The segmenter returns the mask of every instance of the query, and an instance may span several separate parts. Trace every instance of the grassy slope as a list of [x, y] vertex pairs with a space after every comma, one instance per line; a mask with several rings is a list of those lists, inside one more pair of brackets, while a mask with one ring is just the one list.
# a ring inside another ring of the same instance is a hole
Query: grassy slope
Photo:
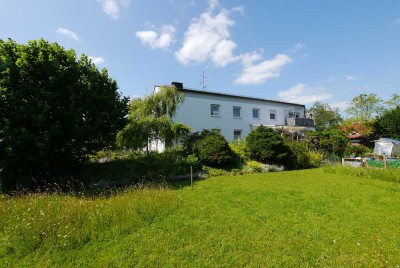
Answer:
[[[400, 184], [329, 173], [319, 169], [232, 177], [217, 177], [197, 183], [194, 191], [184, 188], [179, 190], [132, 192], [110, 199], [90, 201], [59, 197], [57, 216], [79, 212], [81, 225], [75, 225], [87, 239], [85, 243], [77, 244], [71, 240], [63, 249], [63, 244], [56, 241], [44, 239], [35, 249], [13, 246], [8, 230], [13, 213], [23, 214], [29, 203], [36, 216], [52, 198], [35, 207], [26, 199], [0, 200], [0, 219], [5, 227], [0, 230], [9, 249], [0, 251], [0, 264], [39, 266], [130, 266], [134, 265], [145, 266], [299, 266], [400, 266]], [[50, 217], [47, 224], [51, 224], [54, 217]], [[102, 205], [108, 209], [95, 209]], [[80, 208], [78, 202], [84, 203]], [[53, 231], [59, 232], [62, 228]]]

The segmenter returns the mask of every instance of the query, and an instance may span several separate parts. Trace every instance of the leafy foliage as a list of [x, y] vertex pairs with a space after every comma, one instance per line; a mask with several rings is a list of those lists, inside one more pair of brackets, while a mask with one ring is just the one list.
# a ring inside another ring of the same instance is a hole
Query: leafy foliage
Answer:
[[201, 162], [207, 165], [214, 166], [220, 166], [226, 165], [230, 163], [232, 159], [232, 151], [224, 137], [220, 133], [216, 132], [211, 132], [203, 137], [195, 143], [195, 151], [198, 157]]
[[321, 131], [309, 132], [307, 138], [308, 145], [310, 149], [313, 149], [319, 151], [323, 151], [326, 155], [331, 154], [336, 155], [341, 157], [344, 156], [345, 151], [348, 145], [348, 139], [342, 131], [338, 130], [330, 130], [328, 131]]
[[68, 177], [82, 160], [87, 153], [114, 144], [116, 132], [126, 124], [125, 117], [127, 110], [127, 98], [121, 98], [116, 82], [108, 76], [106, 68], [100, 72], [94, 64], [83, 54], [79, 60], [73, 50], [67, 50], [55, 43], [50, 43], [42, 39], [38, 41], [29, 41], [27, 45], [17, 43], [10, 39], [6, 41], [0, 40], [0, 163], [2, 186], [4, 190], [9, 190], [19, 185], [27, 188], [35, 181], [39, 184], [59, 178]]
[[365, 146], [361, 145], [357, 146], [350, 146], [346, 149], [345, 154], [346, 156], [350, 156], [353, 155], [359, 157], [364, 157], [367, 153], [371, 152], [371, 149]]
[[355, 119], [359, 121], [365, 121], [369, 120], [373, 118], [373, 115], [381, 113], [383, 108], [381, 104], [382, 100], [375, 94], [360, 94], [352, 99], [346, 111], [349, 114]]
[[400, 106], [400, 95], [396, 94], [392, 94], [391, 97], [391, 99], [387, 101], [385, 101], [385, 103], [388, 107], [390, 109], [394, 109]]
[[394, 139], [400, 139], [400, 106], [398, 106], [394, 109], [390, 110], [386, 110], [375, 122], [374, 127], [377, 134], [383, 136], [390, 137]]
[[315, 168], [320, 166], [322, 158], [321, 154], [319, 154], [315, 151], [311, 152], [306, 144], [302, 142], [296, 142], [288, 140], [284, 141], [290, 150], [290, 156], [287, 161], [286, 166], [290, 169], [300, 169]]
[[319, 101], [318, 101], [314, 103], [314, 105], [309, 110], [313, 113], [315, 125], [317, 130], [321, 131], [322, 130], [326, 130], [338, 127], [342, 120], [339, 109], [331, 107], [329, 104], [325, 104]]
[[[126, 147], [136, 149], [147, 147], [150, 140], [163, 140], [167, 143], [170, 143], [182, 129], [182, 126], [173, 128], [174, 124], [171, 118], [175, 115], [178, 105], [184, 101], [184, 95], [177, 91], [176, 87], [162, 86], [159, 91], [142, 99], [135, 99], [131, 101], [130, 106], [129, 121], [123, 130], [118, 133], [117, 138], [117, 145], [121, 147]], [[187, 126], [185, 130], [189, 129]]]
[[247, 150], [248, 156], [252, 159], [256, 160], [263, 163], [268, 163], [284, 165], [289, 155], [289, 150], [287, 146], [286, 146], [282, 137], [272, 129], [261, 125], [255, 129], [247, 136], [246, 141]]

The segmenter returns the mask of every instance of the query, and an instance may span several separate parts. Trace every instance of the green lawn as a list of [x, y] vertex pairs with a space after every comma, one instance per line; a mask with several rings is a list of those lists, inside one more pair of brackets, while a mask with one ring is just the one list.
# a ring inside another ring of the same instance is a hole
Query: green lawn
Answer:
[[132, 266], [209, 267], [222, 266], [231, 267], [254, 266], [269, 267], [298, 266], [371, 267], [383, 266], [394, 267], [400, 265], [400, 183], [361, 178], [339, 172], [335, 174], [323, 169], [226, 177], [217, 177], [197, 182], [194, 191], [187, 187], [166, 190], [154, 189], [132, 190], [111, 198], [88, 199], [64, 196], [47, 196], [25, 197], [0, 200], [0, 265], [13, 267], [30, 266], [44, 267], [57, 266], [126, 267]]

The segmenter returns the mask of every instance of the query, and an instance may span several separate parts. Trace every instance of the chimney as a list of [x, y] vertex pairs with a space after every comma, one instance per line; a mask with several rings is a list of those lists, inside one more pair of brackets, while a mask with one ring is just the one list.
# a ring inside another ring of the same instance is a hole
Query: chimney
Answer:
[[182, 90], [183, 88], [183, 83], [179, 82], [171, 82], [171, 85], [175, 86], [178, 90]]

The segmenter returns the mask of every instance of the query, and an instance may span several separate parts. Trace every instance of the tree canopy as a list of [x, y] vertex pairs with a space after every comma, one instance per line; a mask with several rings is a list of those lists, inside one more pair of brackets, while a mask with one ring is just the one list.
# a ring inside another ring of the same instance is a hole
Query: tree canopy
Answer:
[[400, 95], [396, 94], [392, 94], [390, 99], [387, 101], [385, 101], [385, 103], [388, 107], [390, 109], [394, 109], [399, 106], [400, 106]]
[[78, 59], [73, 50], [67, 50], [55, 43], [50, 43], [42, 39], [37, 41], [30, 41], [26, 44], [20, 44], [10, 39], [6, 41], [0, 40], [0, 164], [2, 184], [2, 189], [10, 189], [18, 185], [29, 186], [35, 181], [40, 184], [51, 179], [70, 176], [71, 172], [82, 160], [87, 153], [112, 145], [115, 141], [115, 135], [125, 124], [128, 100], [120, 95], [117, 84], [108, 74], [106, 69], [99, 71], [95, 65], [84, 54]]
[[[172, 120], [180, 103], [184, 102], [184, 95], [177, 90], [175, 86], [162, 86], [159, 91], [142, 99], [135, 99], [131, 101], [130, 106], [129, 121], [123, 130], [118, 133], [117, 138], [117, 145], [121, 147], [126, 147], [136, 149], [147, 147], [148, 148], [149, 141], [154, 140], [162, 140], [169, 143], [175, 138], [178, 133], [178, 126], [174, 127], [174, 123]], [[182, 130], [182, 123], [179, 127]]]
[[355, 119], [359, 121], [367, 121], [373, 118], [373, 116], [379, 114], [383, 108], [381, 104], [382, 100], [375, 94], [360, 94], [352, 99], [349, 106], [345, 111]]
[[378, 135], [400, 140], [400, 106], [397, 106], [395, 109], [387, 110], [376, 120], [374, 126], [375, 130]]
[[335, 128], [337, 128], [343, 120], [340, 114], [340, 112], [338, 108], [334, 108], [329, 105], [330, 104], [325, 104], [319, 101], [318, 101], [314, 103], [314, 105], [309, 110], [313, 113], [316, 129], [320, 131]]

